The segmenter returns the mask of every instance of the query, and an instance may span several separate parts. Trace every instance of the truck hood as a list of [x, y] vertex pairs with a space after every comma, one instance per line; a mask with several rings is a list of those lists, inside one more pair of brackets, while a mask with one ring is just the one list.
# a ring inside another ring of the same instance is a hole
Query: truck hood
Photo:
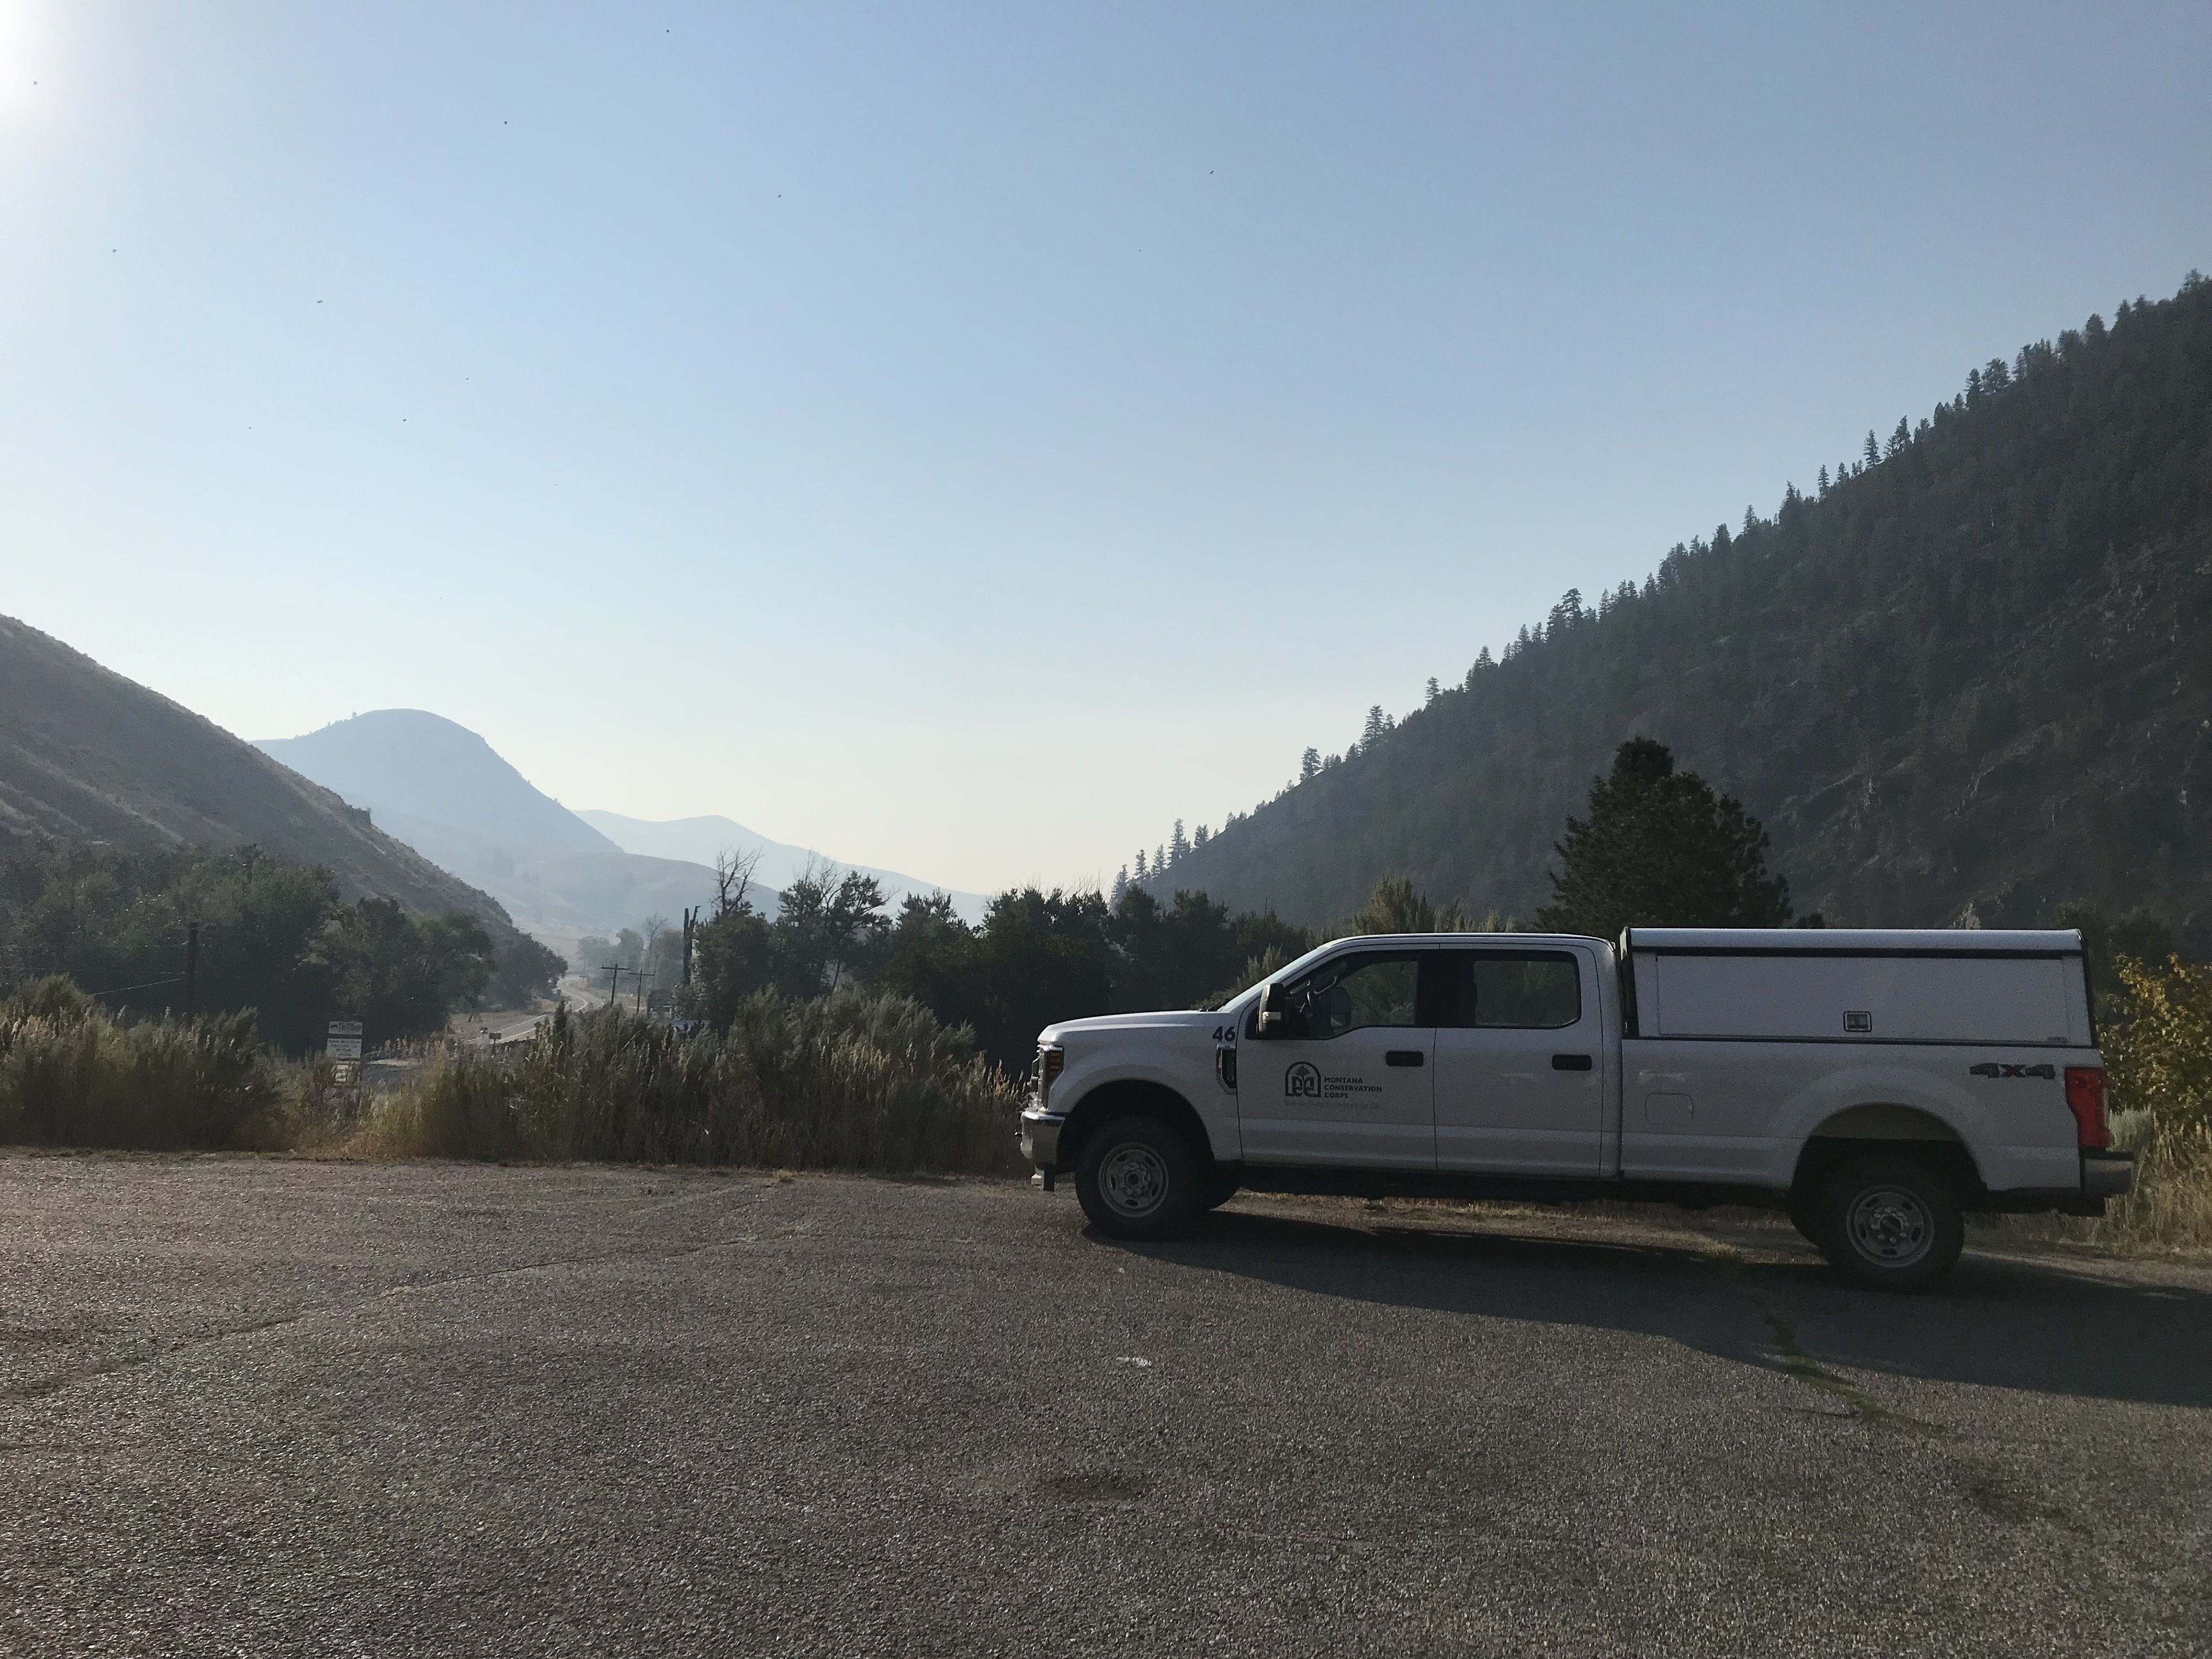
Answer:
[[1066, 1037], [1140, 1030], [1210, 1030], [1224, 1018], [1220, 1012], [1182, 1010], [1109, 1015], [1067, 1020], [1046, 1027], [1039, 1036], [1040, 1045], [1058, 1043]]

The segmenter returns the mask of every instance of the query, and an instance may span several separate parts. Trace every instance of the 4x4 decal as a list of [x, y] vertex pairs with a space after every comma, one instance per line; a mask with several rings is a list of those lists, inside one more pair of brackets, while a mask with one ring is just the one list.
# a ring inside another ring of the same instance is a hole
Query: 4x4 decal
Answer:
[[1984, 1062], [1969, 1067], [1970, 1074], [1986, 1078], [2056, 1079], [2056, 1067], [2051, 1063], [2032, 1064], [2011, 1064]]

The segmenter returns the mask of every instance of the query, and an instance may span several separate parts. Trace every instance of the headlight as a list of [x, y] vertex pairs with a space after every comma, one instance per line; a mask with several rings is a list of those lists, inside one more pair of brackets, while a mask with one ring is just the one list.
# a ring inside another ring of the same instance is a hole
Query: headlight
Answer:
[[1033, 1094], [1037, 1105], [1042, 1106], [1048, 1097], [1051, 1085], [1063, 1071], [1065, 1063], [1064, 1050], [1057, 1045], [1040, 1046], [1033, 1066]]

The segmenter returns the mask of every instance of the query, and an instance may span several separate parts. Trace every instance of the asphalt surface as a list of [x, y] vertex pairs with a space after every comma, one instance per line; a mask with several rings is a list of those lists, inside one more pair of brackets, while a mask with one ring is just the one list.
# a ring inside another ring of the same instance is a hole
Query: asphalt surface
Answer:
[[888, 1654], [2204, 1655], [2212, 1637], [2212, 1271], [2055, 1255], [1972, 1253], [1945, 1294], [1896, 1300], [1844, 1290], [1787, 1231], [1711, 1232], [1575, 1217], [1242, 1199], [1186, 1243], [1131, 1249], [1086, 1236], [1071, 1196], [1018, 1186], [632, 1170], [4, 1156], [0, 1182], [0, 1649], [27, 1654]]

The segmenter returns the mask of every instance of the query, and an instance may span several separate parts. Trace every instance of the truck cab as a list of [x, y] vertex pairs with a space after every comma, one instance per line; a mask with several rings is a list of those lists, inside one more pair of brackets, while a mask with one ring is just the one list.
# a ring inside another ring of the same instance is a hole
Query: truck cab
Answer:
[[1525, 933], [1360, 936], [1328, 942], [1215, 1010], [1127, 1014], [1057, 1023], [1041, 1033], [1021, 1145], [1049, 1187], [1070, 1172], [1091, 1224], [1115, 1237], [1164, 1237], [1241, 1188], [1571, 1202], [1597, 1197], [1779, 1206], [1850, 1277], [1867, 1284], [1914, 1289], [1940, 1279], [1957, 1256], [1968, 1211], [2051, 1209], [2094, 1214], [2132, 1181], [2130, 1161], [2111, 1151], [2077, 933], [1638, 929], [1620, 939]]

